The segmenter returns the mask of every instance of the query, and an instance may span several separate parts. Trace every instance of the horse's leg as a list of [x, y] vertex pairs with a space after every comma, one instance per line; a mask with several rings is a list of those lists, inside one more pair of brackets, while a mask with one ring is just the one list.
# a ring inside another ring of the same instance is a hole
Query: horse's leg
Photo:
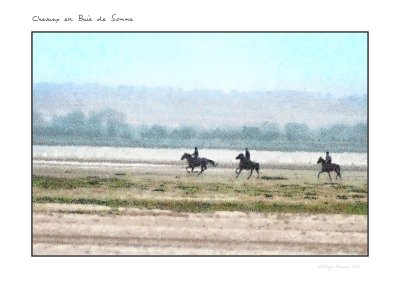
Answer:
[[237, 171], [237, 176], [234, 178], [238, 178], [238, 177], [240, 174], [242, 170], [243, 169], [239, 168], [240, 169], [238, 173]]
[[186, 169], [187, 173], [189, 173], [191, 172], [187, 170], [188, 168], [192, 168], [192, 172], [193, 170], [194, 169], [190, 166], [186, 167]]
[[192, 168], [191, 172], [194, 173], [198, 173], [200, 171], [193, 171], [195, 167], [192, 167]]
[[332, 181], [332, 179], [329, 171], [327, 172], [331, 181]]
[[252, 174], [254, 169], [251, 169], [251, 172], [247, 179], [249, 179], [250, 178]]
[[200, 173], [199, 172], [198, 176], [205, 170], [203, 166], [202, 165]]
[[318, 178], [319, 180], [319, 175], [324, 172], [322, 171], [318, 173]]
[[201, 166], [201, 170], [199, 174], [197, 175], [199, 175], [204, 171], [208, 168], [207, 167], [206, 163], [202, 162], [200, 166]]
[[336, 176], [336, 180], [338, 176], [339, 176], [341, 180], [340, 168], [337, 168], [335, 171], [337, 175]]
[[257, 179], [259, 179], [259, 173], [258, 169], [256, 169], [257, 175], [258, 173]]

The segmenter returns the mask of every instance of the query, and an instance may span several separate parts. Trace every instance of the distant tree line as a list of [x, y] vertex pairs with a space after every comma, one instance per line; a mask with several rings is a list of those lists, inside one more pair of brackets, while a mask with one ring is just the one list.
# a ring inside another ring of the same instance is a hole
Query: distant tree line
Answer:
[[186, 127], [172, 128], [160, 124], [147, 126], [134, 126], [126, 122], [123, 115], [112, 110], [106, 110], [86, 115], [80, 111], [75, 111], [63, 116], [58, 116], [46, 121], [41, 113], [33, 112], [33, 145], [71, 145], [116, 146], [174, 148], [198, 146], [204, 148], [215, 148], [242, 149], [246, 146], [252, 149], [261, 149], [283, 151], [322, 151], [327, 149], [331, 151], [342, 152], [367, 152], [368, 130], [367, 124], [361, 123], [354, 125], [333, 125], [327, 128], [311, 129], [302, 123], [287, 123], [282, 130], [276, 123], [269, 123], [261, 127], [245, 126], [234, 128], [206, 128]]

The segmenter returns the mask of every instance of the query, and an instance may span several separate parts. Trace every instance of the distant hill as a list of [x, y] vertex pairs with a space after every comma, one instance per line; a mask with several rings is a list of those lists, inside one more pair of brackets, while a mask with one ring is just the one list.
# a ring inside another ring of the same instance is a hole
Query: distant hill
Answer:
[[288, 123], [302, 123], [311, 128], [325, 127], [335, 124], [341, 124], [352, 125], [358, 123], [367, 123], [367, 95], [351, 95], [340, 98], [327, 94], [297, 91], [264, 91], [242, 92], [235, 91], [227, 92], [219, 90], [183, 90], [164, 87], [106, 86], [97, 84], [49, 83], [38, 83], [33, 86], [33, 110], [49, 119], [55, 116], [62, 116], [74, 111], [81, 111], [87, 115], [109, 109], [117, 111], [123, 115], [126, 122], [132, 125], [148, 125], [159, 124], [171, 127], [190, 126], [196, 126], [208, 128], [221, 127], [240, 127], [246, 125], [261, 127], [266, 123], [277, 123], [282, 128]]

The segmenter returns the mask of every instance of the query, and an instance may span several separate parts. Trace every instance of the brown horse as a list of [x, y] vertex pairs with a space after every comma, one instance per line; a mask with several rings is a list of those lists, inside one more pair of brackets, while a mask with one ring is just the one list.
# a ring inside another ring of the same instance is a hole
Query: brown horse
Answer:
[[[201, 170], [199, 174], [197, 175], [200, 175], [203, 171], [207, 169], [207, 164], [210, 163], [215, 167], [216, 165], [214, 161], [206, 158], [193, 158], [191, 154], [187, 153], [184, 153], [180, 160], [182, 160], [186, 159], [188, 163], [188, 166], [186, 167], [187, 172], [190, 173], [190, 172], [197, 173], [199, 172], [197, 171], [193, 171], [195, 167], [201, 167]], [[188, 171], [187, 169], [191, 167], [191, 171]]]
[[322, 163], [322, 169], [320, 173], [319, 171], [318, 178], [319, 180], [319, 175], [324, 172], [327, 172], [329, 176], [330, 180], [332, 180], [330, 173], [332, 171], [336, 172], [336, 180], [338, 176], [339, 176], [341, 180], [340, 165], [332, 163], [326, 163], [326, 161], [321, 157], [320, 156], [316, 164]]
[[[249, 160], [247, 160], [243, 154], [244, 153], [240, 153], [235, 159], [240, 159], [239, 167], [235, 169], [236, 174], [237, 174], [236, 178], [239, 176], [242, 170], [251, 170], [251, 172], [247, 179], [249, 179], [251, 176], [253, 172], [255, 169], [258, 175], [257, 178], [259, 178], [259, 163], [253, 162]], [[239, 168], [239, 173], [238, 171]]]

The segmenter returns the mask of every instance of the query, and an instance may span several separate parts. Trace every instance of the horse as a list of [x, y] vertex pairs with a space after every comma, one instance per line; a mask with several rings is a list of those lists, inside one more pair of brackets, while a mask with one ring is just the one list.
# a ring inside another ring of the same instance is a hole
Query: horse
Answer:
[[[257, 174], [258, 174], [257, 179], [259, 178], [259, 163], [253, 162], [249, 160], [247, 160], [243, 154], [244, 153], [240, 153], [235, 159], [240, 159], [239, 167], [238, 168], [237, 167], [235, 171], [237, 175], [235, 178], [238, 178], [242, 170], [251, 170], [251, 172], [247, 179], [249, 179], [251, 176], [253, 172], [253, 170], [256, 170]], [[238, 171], [239, 168], [239, 173]]]
[[340, 165], [332, 163], [326, 163], [326, 161], [321, 157], [320, 156], [316, 164], [322, 163], [322, 168], [321, 172], [318, 173], [318, 178], [319, 180], [319, 175], [324, 172], [327, 172], [329, 176], [330, 180], [332, 180], [330, 173], [331, 171], [335, 171], [336, 173], [336, 180], [338, 176], [339, 176], [341, 180]]
[[[184, 153], [180, 160], [182, 160], [186, 159], [188, 163], [188, 167], [186, 167], [186, 170], [189, 174], [190, 172], [197, 173], [199, 172], [197, 171], [193, 171], [195, 167], [197, 167], [201, 166], [201, 170], [199, 174], [197, 175], [200, 175], [203, 171], [207, 169], [207, 164], [211, 163], [215, 168], [216, 164], [214, 161], [203, 157], [204, 158], [193, 158], [191, 154], [187, 153]], [[191, 171], [188, 171], [188, 168], [191, 168]]]

